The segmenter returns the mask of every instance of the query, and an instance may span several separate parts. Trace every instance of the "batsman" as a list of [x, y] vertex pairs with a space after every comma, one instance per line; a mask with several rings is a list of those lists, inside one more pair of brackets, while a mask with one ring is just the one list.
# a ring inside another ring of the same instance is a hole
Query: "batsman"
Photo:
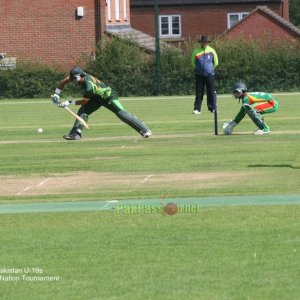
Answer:
[[278, 100], [268, 93], [262, 92], [251, 92], [247, 93], [247, 87], [243, 82], [239, 82], [233, 85], [232, 96], [240, 101], [238, 102], [242, 101], [242, 105], [240, 110], [234, 119], [229, 122], [223, 124], [223, 131], [225, 135], [230, 135], [232, 132], [234, 127], [238, 125], [243, 119], [247, 114], [257, 127], [259, 128], [252, 133], [258, 135], [270, 134], [270, 129], [264, 120], [262, 115], [274, 112], [278, 110]]
[[[52, 102], [62, 109], [70, 105], [80, 105], [77, 115], [79, 116], [87, 123], [89, 116], [94, 112], [103, 106], [114, 113], [117, 117], [137, 131], [142, 137], [147, 138], [151, 136], [151, 130], [141, 121], [137, 117], [126, 110], [119, 101], [116, 93], [108, 86], [103, 82], [91, 75], [85, 72], [80, 67], [75, 67], [70, 70], [69, 76], [62, 80], [51, 97]], [[81, 86], [83, 94], [83, 98], [80, 100], [70, 100], [62, 102], [60, 100], [60, 95], [66, 84], [70, 83], [75, 83]], [[69, 134], [63, 136], [64, 139], [69, 140], [80, 140], [82, 135], [83, 126], [77, 119], [69, 133]]]

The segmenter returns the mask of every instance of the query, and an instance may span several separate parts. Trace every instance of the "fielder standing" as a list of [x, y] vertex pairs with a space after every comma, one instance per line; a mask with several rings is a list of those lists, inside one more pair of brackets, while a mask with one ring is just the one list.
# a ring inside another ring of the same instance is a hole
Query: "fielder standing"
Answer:
[[204, 35], [199, 39], [200, 46], [193, 51], [191, 61], [194, 69], [195, 75], [195, 85], [196, 91], [193, 114], [200, 114], [204, 93], [205, 87], [207, 94], [207, 106], [209, 111], [212, 112], [216, 109], [216, 105], [215, 74], [215, 69], [218, 65], [218, 57], [216, 51], [211, 47], [207, 44], [211, 41], [208, 36]]
[[247, 88], [245, 84], [241, 82], [237, 82], [233, 87], [232, 94], [234, 98], [239, 99], [239, 102], [242, 101], [242, 105], [240, 110], [236, 116], [233, 120], [223, 125], [224, 134], [229, 135], [232, 133], [234, 127], [238, 125], [242, 121], [246, 113], [259, 129], [252, 133], [257, 135], [270, 134], [270, 129], [264, 120], [261, 115], [274, 112], [278, 110], [278, 100], [268, 93], [262, 92], [255, 92], [247, 93]]
[[[62, 109], [71, 104], [76, 105], [81, 105], [78, 111], [77, 115], [87, 122], [90, 115], [103, 106], [113, 112], [117, 117], [130, 126], [143, 136], [145, 138], [150, 137], [152, 133], [150, 129], [134, 115], [125, 110], [121, 103], [120, 103], [116, 94], [111, 88], [101, 81], [91, 75], [86, 73], [80, 67], [75, 67], [70, 70], [70, 75], [61, 81], [51, 98], [52, 102]], [[75, 101], [75, 100], [60, 102], [60, 95], [65, 85], [72, 82], [78, 83], [82, 87], [83, 93], [83, 99]], [[63, 136], [64, 139], [69, 140], [80, 140], [83, 128], [82, 124], [76, 120], [69, 134]]]

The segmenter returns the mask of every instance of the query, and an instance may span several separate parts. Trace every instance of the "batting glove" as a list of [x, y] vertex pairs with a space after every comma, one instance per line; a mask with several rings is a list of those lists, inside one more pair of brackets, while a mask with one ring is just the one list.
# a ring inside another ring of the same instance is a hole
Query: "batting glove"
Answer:
[[64, 108], [71, 104], [71, 101], [66, 101], [62, 102], [60, 102], [56, 105], [59, 106], [57, 107]]
[[58, 105], [60, 102], [60, 96], [59, 95], [55, 93], [56, 94], [51, 95], [51, 100], [54, 104]]
[[62, 91], [61, 89], [57, 88], [56, 88], [54, 93], [55, 94], [51, 95], [51, 100], [54, 104], [58, 105], [60, 102], [60, 95]]

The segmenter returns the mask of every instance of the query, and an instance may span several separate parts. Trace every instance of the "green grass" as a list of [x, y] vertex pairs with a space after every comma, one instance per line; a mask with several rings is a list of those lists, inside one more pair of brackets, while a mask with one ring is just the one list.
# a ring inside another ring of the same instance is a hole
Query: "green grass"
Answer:
[[43, 270], [42, 276], [60, 276], [59, 282], [1, 282], [0, 299], [69, 299], [263, 299], [296, 299], [300, 292], [299, 281], [299, 228], [300, 212], [298, 206], [277, 206], [272, 207], [257, 207], [203, 208], [198, 214], [179, 214], [172, 217], [164, 217], [158, 214], [150, 215], [117, 215], [112, 212], [11, 215], [2, 215], [0, 221], [2, 230], [0, 265], [19, 268], [36, 267]]
[[[61, 136], [68, 132], [73, 120], [65, 111], [57, 108], [45, 99], [36, 100], [0, 101], [0, 203], [15, 203], [88, 200], [134, 199], [167, 198], [249, 195], [300, 195], [299, 114], [300, 94], [280, 94], [280, 110], [265, 117], [273, 133], [267, 136], [252, 136], [254, 126], [246, 117], [230, 137], [222, 135], [222, 123], [233, 118], [241, 106], [228, 96], [219, 96], [219, 136], [213, 136], [213, 115], [205, 111], [205, 104], [201, 116], [192, 115], [193, 97], [134, 98], [121, 100], [125, 107], [149, 125], [153, 132], [153, 137], [144, 140], [110, 113], [102, 109], [90, 117], [90, 130], [85, 132], [81, 142], [65, 142]], [[264, 300], [298, 299], [300, 292], [299, 284], [300, 218], [299, 205], [262, 206], [202, 207], [198, 213], [163, 216], [159, 214], [117, 214], [112, 211], [20, 214], [0, 214], [0, 268], [30, 269], [28, 276], [60, 276], [57, 282], [0, 281], [0, 299], [123, 299], [259, 299]], [[43, 135], [35, 132], [40, 126], [44, 129]], [[35, 274], [33, 270], [43, 272]]]
[[[208, 180], [211, 184], [202, 185], [203, 180], [190, 186], [189, 181], [171, 184], [162, 183], [140, 185], [136, 188], [134, 183], [112, 189], [112, 185], [99, 182], [100, 186], [90, 188], [84, 183], [74, 183], [73, 192], [61, 190], [59, 194], [48, 192], [38, 196], [29, 194], [0, 196], [0, 202], [24, 201], [89, 200], [114, 198], [118, 199], [160, 197], [166, 195], [173, 197], [256, 194], [281, 194], [300, 193], [299, 160], [298, 152], [299, 146], [299, 124], [300, 94], [290, 94], [277, 96], [280, 100], [280, 110], [265, 117], [273, 133], [267, 136], [255, 136], [251, 134], [254, 127], [247, 117], [236, 129], [233, 136], [223, 136], [221, 125], [235, 116], [240, 106], [230, 97], [219, 97], [219, 136], [213, 135], [213, 115], [205, 111], [200, 117], [191, 114], [193, 97], [175, 97], [140, 99], [122, 101], [125, 107], [137, 115], [152, 128], [153, 136], [149, 139], [143, 139], [130, 128], [121, 122], [112, 114], [104, 109], [96, 112], [90, 118], [90, 130], [85, 132], [83, 140], [79, 142], [67, 142], [62, 139], [62, 135], [67, 133], [73, 121], [67, 112], [57, 108], [47, 100], [33, 101], [1, 101], [0, 140], [1, 151], [0, 174], [4, 176], [53, 178], [83, 172], [101, 174], [106, 173], [121, 174], [125, 177], [131, 174], [143, 174], [147, 175], [184, 173], [203, 174], [217, 174], [216, 179]], [[35, 132], [40, 126], [44, 129], [43, 135]]]

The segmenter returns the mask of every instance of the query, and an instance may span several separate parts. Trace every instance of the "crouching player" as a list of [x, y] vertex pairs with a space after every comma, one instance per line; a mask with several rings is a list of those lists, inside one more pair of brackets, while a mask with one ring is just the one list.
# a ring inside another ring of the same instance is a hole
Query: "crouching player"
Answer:
[[223, 124], [223, 131], [225, 135], [230, 135], [232, 132], [234, 127], [238, 125], [242, 121], [246, 114], [248, 115], [258, 128], [253, 134], [260, 135], [266, 134], [270, 133], [270, 129], [264, 120], [261, 115], [277, 111], [278, 107], [278, 100], [274, 98], [271, 94], [262, 92], [252, 92], [247, 93], [247, 88], [245, 84], [241, 82], [234, 84], [232, 92], [233, 97], [242, 101], [242, 105], [240, 111], [232, 121]]

